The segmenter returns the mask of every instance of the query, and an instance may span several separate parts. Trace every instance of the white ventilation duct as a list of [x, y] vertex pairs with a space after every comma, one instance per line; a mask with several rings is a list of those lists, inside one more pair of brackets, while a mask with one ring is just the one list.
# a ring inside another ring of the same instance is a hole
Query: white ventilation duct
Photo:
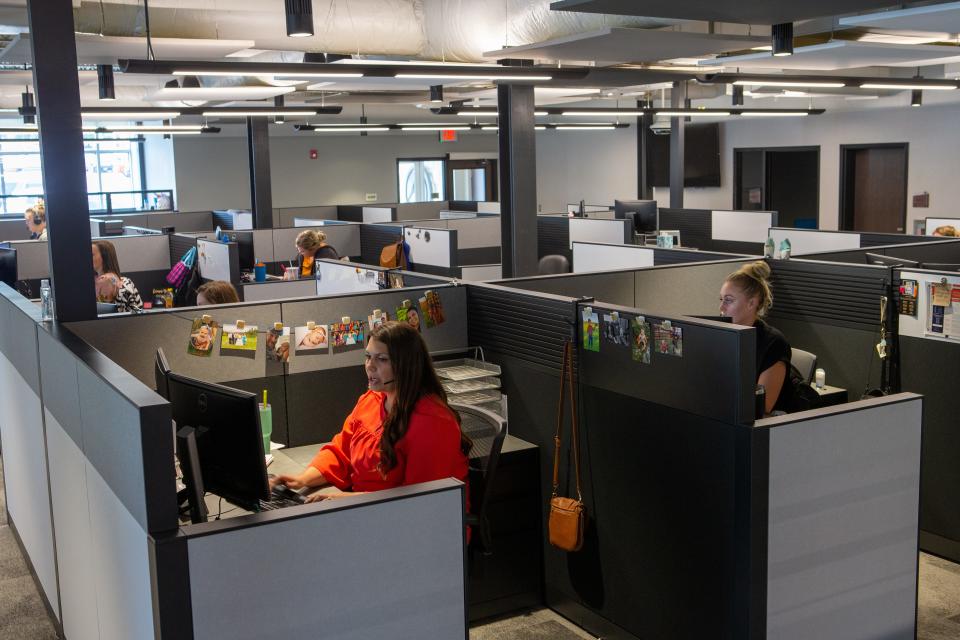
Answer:
[[[255, 40], [257, 49], [314, 51], [347, 54], [409, 56], [413, 58], [479, 63], [483, 51], [536, 42], [608, 26], [654, 27], [675, 24], [675, 21], [550, 11], [550, 0], [313, 0], [315, 36], [303, 38], [287, 38], [282, 0], [150, 0], [151, 36], [163, 37]], [[142, 0], [83, 0], [75, 13], [76, 31], [123, 36], [144, 36], [145, 28]]]

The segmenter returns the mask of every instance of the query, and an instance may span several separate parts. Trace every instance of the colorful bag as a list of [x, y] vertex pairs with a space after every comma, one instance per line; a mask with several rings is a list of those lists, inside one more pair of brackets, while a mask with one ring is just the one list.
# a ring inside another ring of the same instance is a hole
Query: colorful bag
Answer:
[[176, 289], [179, 289], [189, 277], [193, 269], [196, 260], [197, 252], [196, 247], [191, 247], [183, 256], [180, 260], [170, 271], [166, 277], [166, 281]]
[[[572, 552], [580, 550], [583, 544], [586, 524], [586, 513], [581, 491], [580, 464], [577, 422], [577, 413], [573, 385], [573, 371], [572, 343], [568, 341], [564, 349], [564, 358], [561, 373], [560, 395], [557, 416], [557, 426], [554, 440], [555, 446], [553, 470], [553, 489], [549, 504], [548, 534], [550, 543], [554, 546], [565, 551]], [[571, 447], [575, 464], [576, 498], [559, 496], [559, 471], [565, 394], [565, 390], [569, 392], [571, 408]]]

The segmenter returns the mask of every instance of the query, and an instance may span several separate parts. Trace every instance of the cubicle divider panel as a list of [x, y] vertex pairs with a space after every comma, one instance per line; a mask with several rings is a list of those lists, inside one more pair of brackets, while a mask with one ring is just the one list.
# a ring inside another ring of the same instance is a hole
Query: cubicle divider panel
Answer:
[[409, 250], [409, 260], [414, 270], [441, 275], [456, 275], [458, 266], [457, 259], [458, 234], [457, 230], [432, 229], [423, 229], [415, 227], [404, 227], [404, 241]]
[[381, 252], [384, 247], [401, 239], [403, 235], [403, 225], [371, 225], [365, 224], [360, 227], [360, 262], [372, 265], [379, 265]]
[[614, 219], [608, 220], [600, 219], [568, 218], [569, 236], [571, 244], [576, 241], [615, 244], [626, 244], [632, 242], [632, 228], [625, 219]]
[[712, 235], [711, 228], [712, 212], [708, 210], [682, 209], [660, 208], [658, 212], [658, 227], [662, 230], [680, 230], [680, 241], [682, 246], [708, 250], [712, 249], [711, 244]]
[[392, 205], [396, 211], [396, 216], [394, 219], [398, 221], [407, 221], [431, 219], [439, 219], [441, 210], [449, 209], [447, 201], [429, 201], [431, 202], [408, 203], [404, 203]]
[[654, 253], [652, 249], [631, 245], [613, 244], [573, 241], [573, 252], [572, 269], [574, 273], [605, 271], [617, 269], [635, 269], [654, 266]]
[[49, 475], [40, 381], [40, 369], [37, 352], [37, 328], [39, 320], [39, 310], [4, 284], [0, 283], [0, 365], [0, 437], [3, 454], [3, 469], [6, 516], [26, 552], [34, 576], [56, 619], [61, 619], [58, 591], [52, 516], [49, 507]]
[[460, 267], [460, 277], [463, 281], [472, 282], [497, 281], [502, 279], [502, 264], [475, 265], [464, 265]]
[[[366, 375], [363, 367], [365, 343], [338, 347], [333, 346], [329, 326], [339, 322], [346, 316], [365, 323], [365, 335], [369, 328], [367, 320], [376, 308], [387, 312], [392, 320], [396, 315], [396, 310], [407, 299], [418, 309], [418, 300], [429, 289], [440, 295], [446, 322], [428, 329], [421, 313], [421, 333], [430, 350], [435, 353], [467, 350], [467, 322], [466, 293], [464, 288], [437, 283], [428, 287], [363, 293], [331, 298], [283, 303], [282, 307], [284, 323], [292, 328], [303, 326], [312, 321], [320, 325], [328, 325], [328, 341], [331, 346], [310, 352], [299, 352], [291, 356], [286, 380], [289, 444], [294, 446], [327, 441], [341, 429], [343, 421], [350, 413], [356, 401], [366, 390]], [[292, 351], [297, 347], [294, 335], [291, 341]]]
[[171, 265], [176, 264], [186, 253], [191, 248], [195, 248], [197, 244], [197, 236], [176, 233], [169, 236], [170, 261]]
[[147, 214], [144, 226], [154, 229], [162, 229], [166, 227], [174, 227], [176, 232], [214, 231], [213, 216], [212, 211], [200, 211], [198, 212], [176, 212]]
[[673, 265], [635, 271], [635, 306], [641, 309], [668, 315], [676, 315], [719, 316], [719, 291], [726, 277], [751, 260], [740, 259], [697, 264]]
[[394, 213], [395, 209], [390, 207], [363, 207], [362, 212], [362, 222], [367, 223], [378, 223], [389, 222], [394, 219]]
[[327, 238], [326, 242], [335, 248], [340, 256], [349, 257], [361, 255], [360, 231], [361, 225], [344, 224], [340, 225], [330, 225], [273, 229], [273, 250], [276, 261], [286, 263], [289, 259], [296, 263], [297, 251], [295, 242], [298, 235], [307, 229], [313, 229], [324, 233]]
[[847, 249], [856, 249], [861, 247], [861, 234], [852, 232], [815, 230], [792, 228], [771, 228], [770, 233], [777, 251], [785, 239], [790, 241], [791, 247], [791, 256], [800, 256], [813, 253], [819, 253], [827, 251]]
[[316, 264], [316, 275], [314, 279], [315, 289], [315, 294], [321, 296], [355, 293], [363, 291], [380, 291], [380, 277], [387, 278], [383, 273], [383, 269], [367, 267], [341, 261], [327, 260], [318, 260]]
[[860, 235], [860, 246], [864, 248], [878, 246], [884, 246], [902, 244], [934, 242], [943, 239], [938, 237], [918, 235], [890, 233], [876, 233], [862, 232]]
[[48, 254], [49, 246], [48, 241], [29, 241], [11, 242], [10, 246], [17, 251], [17, 274], [18, 280], [25, 281], [35, 280], [49, 277], [49, 258]]
[[917, 543], [918, 505], [920, 486], [922, 399], [910, 393], [774, 418], [762, 424], [769, 426], [769, 504], [766, 637], [791, 639], [839, 637], [914, 638], [916, 633]]
[[[189, 535], [187, 540], [194, 637], [204, 640], [279, 637], [319, 637], [337, 640], [364, 638], [388, 638], [403, 640], [466, 638], [465, 559], [462, 483], [445, 480], [378, 492], [376, 503], [367, 496], [350, 501], [368, 500], [366, 505], [334, 500], [314, 507], [300, 507], [301, 517], [284, 517], [258, 526], [236, 527], [204, 535]], [[292, 590], [289, 585], [313, 585]], [[327, 578], [318, 582], [318, 570]]]
[[294, 219], [298, 217], [300, 218], [323, 219], [338, 220], [338, 207], [334, 205], [280, 208], [274, 210], [276, 214], [275, 219], [275, 228], [285, 228], [294, 227]]
[[922, 263], [926, 262], [935, 263], [960, 264], [960, 240], [933, 237], [924, 242], [915, 242], [869, 246], [861, 249], [851, 250], [830, 251], [804, 255], [803, 260], [818, 260], [864, 264], [868, 262], [866, 255], [868, 253], [893, 256]]
[[635, 293], [635, 279], [633, 271], [610, 271], [584, 274], [567, 274], [502, 280], [494, 284], [510, 288], [577, 298], [585, 296], [618, 305], [634, 306], [636, 302]]
[[847, 389], [850, 397], [857, 397], [866, 389], [879, 385], [880, 363], [874, 347], [880, 338], [880, 298], [886, 294], [891, 270], [879, 266], [832, 263], [801, 260], [777, 261], [768, 261], [772, 268], [772, 284], [774, 303], [769, 315], [769, 322], [782, 331], [791, 346], [814, 353], [818, 360], [818, 366], [825, 369], [829, 384]]
[[726, 253], [699, 251], [680, 248], [664, 249], [666, 248], [652, 248], [654, 252], [654, 266], [662, 266], [695, 262], [704, 262], [711, 261], [728, 260], [740, 257], [748, 257], [747, 255], [732, 253]]
[[562, 216], [537, 216], [538, 259], [548, 255], [562, 255], [572, 262], [572, 252], [570, 244], [569, 225], [569, 218]]
[[30, 240], [31, 234], [25, 224], [23, 216], [19, 216], [14, 219], [6, 219], [0, 220], [0, 242], [20, 240]]
[[293, 281], [278, 281], [274, 280], [261, 283], [244, 283], [238, 287], [238, 291], [241, 295], [243, 302], [269, 302], [283, 299], [313, 297], [317, 294], [316, 280], [312, 278]]
[[274, 229], [258, 229], [252, 231], [253, 237], [253, 242], [254, 260], [265, 263], [271, 263], [276, 261], [274, 247]]

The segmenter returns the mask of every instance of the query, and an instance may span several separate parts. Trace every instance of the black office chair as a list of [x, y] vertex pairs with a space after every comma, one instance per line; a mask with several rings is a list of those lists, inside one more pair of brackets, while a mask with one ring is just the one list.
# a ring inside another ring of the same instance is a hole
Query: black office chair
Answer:
[[497, 414], [475, 406], [451, 403], [451, 406], [460, 413], [462, 430], [473, 442], [469, 473], [471, 496], [471, 512], [467, 517], [467, 524], [473, 527], [472, 548], [479, 539], [484, 555], [491, 555], [493, 551], [492, 535], [487, 513], [500, 454], [507, 431], [507, 422]]
[[570, 272], [570, 266], [569, 261], [565, 256], [558, 254], [547, 255], [540, 259], [538, 266], [538, 275], [550, 275]]

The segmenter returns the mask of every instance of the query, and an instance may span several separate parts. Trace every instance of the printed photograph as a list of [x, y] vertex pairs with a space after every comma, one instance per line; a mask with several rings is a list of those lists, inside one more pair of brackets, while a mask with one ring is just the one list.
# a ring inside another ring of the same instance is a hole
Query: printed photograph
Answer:
[[626, 347], [629, 346], [628, 329], [628, 322], [626, 318], [618, 317], [615, 321], [611, 315], [605, 314], [603, 317], [603, 324], [602, 335], [604, 339], [614, 344]]
[[200, 356], [208, 356], [212, 353], [212, 349], [217, 337], [219, 329], [216, 321], [211, 321], [205, 324], [201, 318], [198, 318], [193, 321], [188, 346], [188, 354]]
[[651, 331], [649, 323], [640, 320], [640, 318], [632, 318], [631, 323], [632, 343], [631, 348], [633, 361], [649, 364], [651, 357]]
[[284, 327], [281, 329], [271, 329], [267, 334], [265, 348], [268, 361], [279, 362], [288, 362], [290, 353], [290, 327]]
[[375, 329], [383, 324], [389, 320], [389, 314], [385, 311], [381, 311], [380, 316], [372, 315], [368, 315], [368, 325], [371, 331]]
[[428, 318], [427, 325], [429, 327], [437, 326], [441, 324], [445, 321], [445, 317], [442, 302], [439, 293], [430, 290], [426, 295], [426, 310], [423, 309], [423, 300], [421, 300], [421, 308], [426, 313]]
[[364, 321], [352, 321], [349, 323], [336, 323], [331, 326], [331, 339], [334, 347], [339, 347], [359, 345], [364, 345]]
[[325, 349], [329, 346], [328, 333], [328, 326], [316, 324], [312, 329], [306, 326], [295, 327], [294, 334], [295, 348], [297, 353]]
[[582, 326], [583, 348], [588, 351], [600, 352], [599, 341], [600, 343], [598, 314], [595, 312], [587, 313], [583, 310], [582, 315]]
[[256, 351], [257, 346], [258, 328], [255, 326], [245, 326], [241, 329], [234, 324], [224, 325], [221, 337], [221, 350]]

